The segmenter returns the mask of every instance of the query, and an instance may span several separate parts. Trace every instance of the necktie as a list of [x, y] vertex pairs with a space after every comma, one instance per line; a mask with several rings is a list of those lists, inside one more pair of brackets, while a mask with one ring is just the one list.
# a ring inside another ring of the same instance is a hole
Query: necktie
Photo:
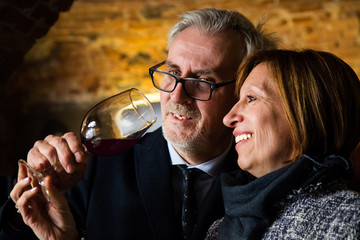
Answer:
[[196, 195], [194, 190], [194, 186], [195, 178], [200, 174], [201, 170], [194, 168], [188, 168], [184, 165], [178, 165], [183, 174], [184, 180], [184, 191], [182, 207], [182, 218], [181, 218], [183, 234], [184, 239], [189, 239], [192, 232], [196, 224], [197, 214], [197, 206]]

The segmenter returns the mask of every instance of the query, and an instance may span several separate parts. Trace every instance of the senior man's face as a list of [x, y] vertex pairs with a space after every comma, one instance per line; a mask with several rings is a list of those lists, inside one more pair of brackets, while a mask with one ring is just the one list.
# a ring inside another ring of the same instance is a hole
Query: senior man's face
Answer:
[[[231, 140], [231, 130], [223, 125], [222, 120], [226, 113], [229, 111], [236, 101], [234, 94], [234, 83], [215, 89], [209, 101], [201, 101], [190, 98], [184, 91], [182, 84], [179, 83], [173, 93], [161, 92], [161, 106], [164, 136], [166, 137], [180, 154], [204, 154], [203, 157], [209, 159], [215, 157], [223, 152], [229, 144]], [[180, 78], [205, 78], [216, 83], [220, 83], [234, 79], [236, 71], [243, 58], [245, 50], [243, 38], [240, 34], [233, 31], [226, 31], [213, 35], [206, 34], [193, 27], [189, 27], [177, 35], [170, 46], [166, 65], [168, 70], [177, 73]]]

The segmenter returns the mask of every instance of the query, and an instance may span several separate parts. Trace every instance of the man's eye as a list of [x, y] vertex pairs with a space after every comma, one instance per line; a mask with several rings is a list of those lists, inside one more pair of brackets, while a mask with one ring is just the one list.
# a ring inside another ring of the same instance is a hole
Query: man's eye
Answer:
[[202, 78], [197, 78], [207, 82], [211, 83], [215, 83], [214, 79], [201, 77]]
[[180, 72], [176, 70], [169, 70], [168, 72], [173, 75], [178, 76], [180, 76]]
[[256, 98], [250, 95], [247, 95], [247, 98], [248, 102], [247, 100], [248, 103], [252, 102], [256, 100]]

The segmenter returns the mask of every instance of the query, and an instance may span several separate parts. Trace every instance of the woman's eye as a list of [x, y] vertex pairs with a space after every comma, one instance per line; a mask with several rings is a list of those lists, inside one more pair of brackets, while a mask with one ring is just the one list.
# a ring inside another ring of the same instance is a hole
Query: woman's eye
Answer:
[[256, 98], [250, 95], [247, 95], [247, 101], [248, 103], [252, 102], [256, 100]]

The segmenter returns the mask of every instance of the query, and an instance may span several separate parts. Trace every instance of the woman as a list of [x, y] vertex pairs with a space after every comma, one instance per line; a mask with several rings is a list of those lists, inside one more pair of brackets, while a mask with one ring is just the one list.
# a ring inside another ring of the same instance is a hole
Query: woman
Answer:
[[207, 239], [358, 239], [360, 235], [360, 194], [346, 189], [346, 182], [352, 175], [352, 170], [348, 160], [351, 152], [360, 140], [360, 82], [353, 70], [344, 62], [330, 53], [309, 50], [301, 51], [271, 50], [257, 53], [246, 62], [237, 81], [237, 90], [240, 99], [224, 119], [225, 125], [234, 129], [234, 133], [238, 155], [238, 164], [242, 170], [222, 177], [224, 201], [226, 212], [224, 218], [215, 222], [209, 230]]

